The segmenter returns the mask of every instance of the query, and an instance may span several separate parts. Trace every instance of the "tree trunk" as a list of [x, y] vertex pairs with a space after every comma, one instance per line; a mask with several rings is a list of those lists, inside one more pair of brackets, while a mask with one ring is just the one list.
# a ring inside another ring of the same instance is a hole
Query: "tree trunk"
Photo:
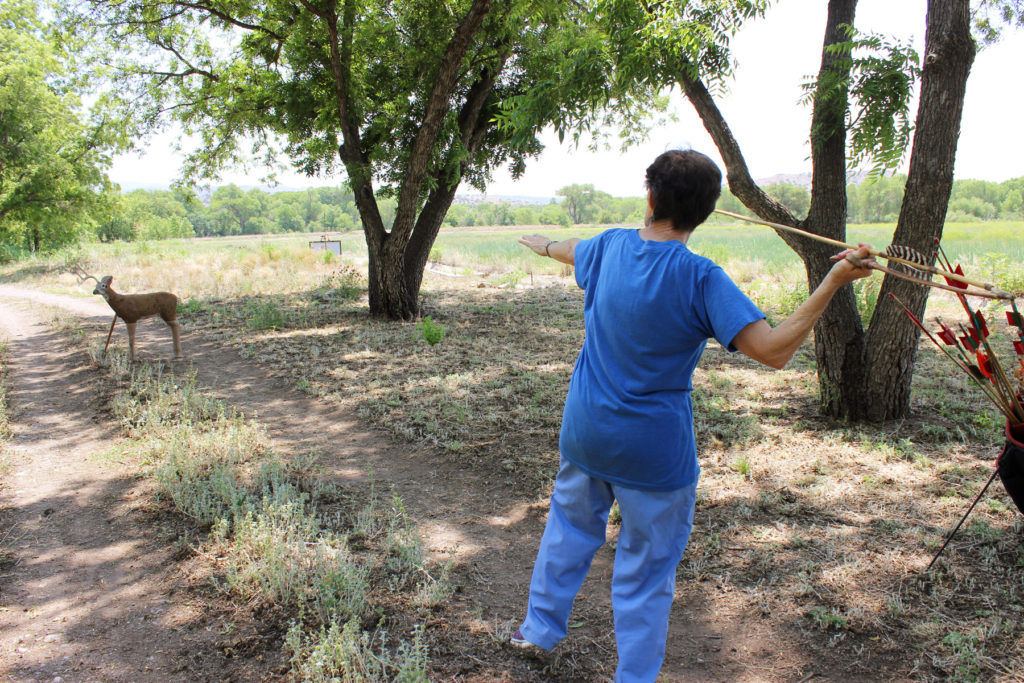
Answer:
[[387, 256], [386, 242], [395, 238], [388, 234], [380, 249], [374, 249], [368, 242], [369, 262], [369, 300], [371, 315], [396, 320], [414, 320], [420, 315], [419, 293], [424, 271], [431, 250], [444, 218], [454, 198], [458, 185], [457, 179], [450, 185], [442, 185], [433, 191], [421, 211], [411, 238], [398, 258]]
[[[920, 319], [923, 315], [928, 289], [900, 279], [885, 277], [869, 329], [863, 330], [852, 287], [845, 287], [836, 294], [815, 327], [815, 347], [822, 412], [834, 417], [856, 420], [878, 420], [904, 417], [909, 409], [909, 396], [919, 332], [888, 294], [899, 296]], [[969, 0], [930, 0], [928, 8], [925, 59], [909, 176], [893, 243], [913, 248], [935, 261], [934, 241], [941, 235], [952, 184], [952, 172], [967, 79], [975, 51], [969, 24]], [[725, 161], [729, 188], [758, 217], [845, 241], [846, 201], [845, 158], [847, 95], [815, 98], [812, 132], [813, 184], [808, 218], [800, 225], [785, 207], [767, 197], [750, 176], [738, 144], [702, 82], [685, 69], [679, 69], [677, 77]], [[830, 269], [831, 248], [780, 232], [780, 236], [800, 255], [805, 264], [809, 288], [816, 288]], [[845, 40], [839, 25], [853, 23], [857, 0], [830, 0], [825, 45]], [[828, 75], [841, 76], [842, 63], [825, 49], [818, 83]]]
[[420, 213], [411, 239], [406, 249], [404, 267], [406, 293], [415, 299], [419, 292], [424, 272], [429, 255], [444, 218], [454, 199], [458, 184], [457, 179], [449, 186], [440, 186], [432, 192]]
[[[330, 67], [334, 75], [335, 91], [343, 141], [339, 148], [339, 156], [346, 168], [366, 239], [369, 257], [369, 306], [371, 315], [394, 320], [413, 320], [419, 315], [419, 288], [430, 249], [462, 177], [462, 163], [441, 164], [433, 168], [438, 185], [421, 207], [424, 180], [432, 173], [431, 158], [445, 117], [451, 109], [451, 98], [462, 73], [464, 59], [491, 9], [492, 0], [475, 0], [455, 30], [433, 77], [425, 111], [411, 148], [403, 179], [399, 187], [395, 218], [389, 232], [384, 227], [372, 189], [372, 170], [362, 143], [359, 125], [350, 108], [352, 28], [356, 20], [355, 2], [346, 0], [339, 15], [335, 4], [324, 16], [330, 39]], [[470, 152], [479, 141], [490, 120], [480, 123], [480, 114], [499, 71], [483, 70], [471, 89], [458, 118], [463, 145]]]
[[404, 264], [403, 259], [391, 257], [385, 249], [378, 250], [368, 249], [370, 255], [368, 271], [369, 277], [369, 307], [371, 315], [392, 320], [413, 320], [419, 315], [418, 291], [410, 296], [406, 283]]
[[[821, 84], [849, 80], [849, 62], [828, 50], [829, 46], [847, 40], [842, 25], [853, 26], [857, 0], [830, 0], [824, 43], [812, 118], [811, 136], [813, 168], [811, 202], [807, 218], [802, 227], [817, 234], [844, 241], [847, 215], [846, 179], [846, 119], [848, 108], [847, 88], [837, 92], [827, 92]], [[855, 417], [863, 409], [857, 389], [865, 379], [862, 358], [864, 334], [852, 287], [846, 286], [837, 292], [815, 325], [814, 340], [822, 412], [834, 418]], [[804, 261], [810, 291], [818, 286], [833, 266], [829, 258], [836, 248], [816, 242], [802, 241], [796, 249]]]
[[[799, 223], [787, 208], [769, 197], [751, 178], [738, 145], [703, 84], [680, 71], [680, 80], [688, 97], [699, 113], [725, 161], [730, 189], [747, 207], [764, 220], [789, 225], [838, 240], [845, 240], [846, 208], [846, 140], [845, 121], [848, 105], [845, 89], [825, 96], [820, 89], [815, 99], [811, 133], [813, 168], [811, 203], [807, 218]], [[836, 293], [816, 325], [814, 338], [822, 412], [834, 417], [856, 416], [863, 410], [860, 392], [843, 389], [860, 385], [864, 376], [862, 358], [864, 335], [852, 287], [846, 286]], [[827, 46], [847, 40], [842, 25], [853, 25], [857, 0], [830, 0], [818, 83], [843, 81], [849, 77], [849, 63], [829, 51]], [[809, 291], [818, 286], [832, 267], [830, 259], [836, 248], [780, 230], [779, 235], [804, 261]]]
[[[967, 81], [976, 51], [970, 32], [970, 0], [931, 0], [928, 4], [925, 52], [920, 99], [907, 184], [893, 243], [914, 248], [935, 263], [935, 243], [941, 236], [953, 181], [953, 171]], [[909, 397], [920, 332], [889, 294], [899, 297], [918, 318], [923, 320], [929, 289], [888, 276], [883, 284], [868, 333], [864, 364], [870, 371], [862, 388], [865, 399], [865, 417], [874, 420], [903, 417], [909, 409]]]

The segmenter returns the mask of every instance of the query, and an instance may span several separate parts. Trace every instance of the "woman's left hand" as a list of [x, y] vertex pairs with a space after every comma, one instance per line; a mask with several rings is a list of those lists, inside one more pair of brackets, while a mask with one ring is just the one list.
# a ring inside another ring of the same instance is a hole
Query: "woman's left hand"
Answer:
[[519, 243], [529, 248], [541, 256], [549, 256], [546, 252], [546, 248], [552, 241], [548, 238], [539, 234], [533, 234], [529, 235], [522, 235], [518, 240]]

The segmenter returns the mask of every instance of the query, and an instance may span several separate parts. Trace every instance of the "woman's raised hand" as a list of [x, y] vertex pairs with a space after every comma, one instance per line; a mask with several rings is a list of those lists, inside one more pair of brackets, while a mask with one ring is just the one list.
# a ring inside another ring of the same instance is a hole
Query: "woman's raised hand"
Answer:
[[843, 283], [848, 283], [858, 279], [870, 276], [872, 272], [871, 264], [875, 261], [870, 255], [870, 246], [860, 242], [857, 249], [847, 249], [831, 257], [836, 264], [832, 269], [832, 273]]

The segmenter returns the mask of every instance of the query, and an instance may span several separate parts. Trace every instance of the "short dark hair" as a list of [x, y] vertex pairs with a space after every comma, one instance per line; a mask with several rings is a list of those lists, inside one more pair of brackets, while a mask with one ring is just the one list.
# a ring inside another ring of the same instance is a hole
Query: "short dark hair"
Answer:
[[670, 219], [675, 230], [683, 232], [691, 231], [704, 222], [714, 209], [721, 192], [722, 175], [716, 164], [708, 156], [693, 150], [672, 150], [663, 153], [647, 168], [645, 185], [651, 192], [653, 203], [652, 220]]

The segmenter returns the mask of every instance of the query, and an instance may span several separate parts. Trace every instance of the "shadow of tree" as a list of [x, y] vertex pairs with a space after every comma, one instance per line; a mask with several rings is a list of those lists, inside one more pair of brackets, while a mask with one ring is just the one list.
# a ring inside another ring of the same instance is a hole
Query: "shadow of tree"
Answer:
[[[144, 681], [255, 680], [276, 664], [273, 656], [262, 661], [235, 660], [226, 644], [231, 619], [240, 622], [229, 640], [259, 636], [241, 616], [225, 614], [224, 604], [188, 591], [189, 577], [180, 570], [165, 518], [152, 512], [148, 486], [134, 473], [98, 456], [116, 453], [117, 436], [107, 424], [106, 404], [109, 399], [100, 378], [79, 350], [69, 347], [66, 336], [39, 322], [31, 328], [22, 323], [20, 333], [7, 342], [11, 361], [7, 379], [13, 438], [7, 449], [11, 467], [0, 513], [6, 564], [0, 578], [0, 642], [2, 671], [12, 679]], [[16, 317], [5, 307], [5, 328]]]

